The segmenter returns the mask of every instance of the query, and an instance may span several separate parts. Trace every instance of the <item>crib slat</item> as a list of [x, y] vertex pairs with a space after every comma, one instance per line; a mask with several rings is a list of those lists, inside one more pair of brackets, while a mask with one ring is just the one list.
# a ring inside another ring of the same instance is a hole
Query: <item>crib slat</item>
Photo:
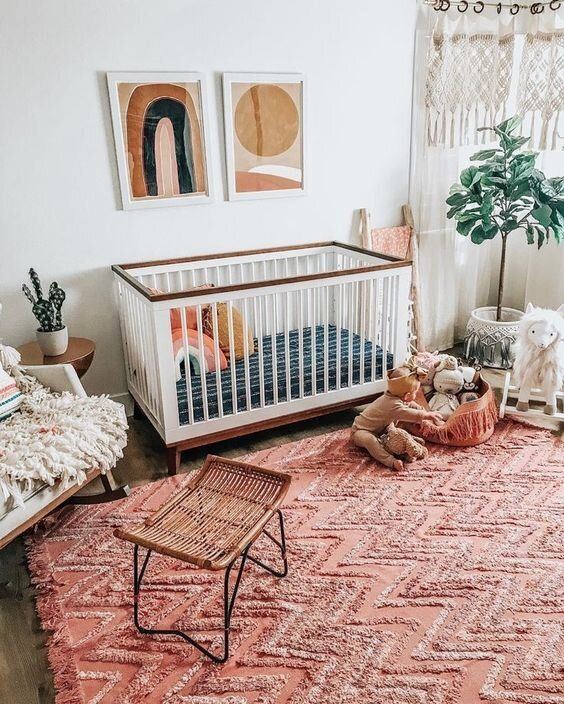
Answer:
[[145, 355], [145, 345], [143, 336], [144, 332], [142, 326], [141, 314], [140, 310], [141, 304], [138, 298], [134, 297], [134, 322], [137, 338], [137, 344], [139, 363], [137, 377], [139, 384], [141, 394], [144, 400], [148, 397], [147, 375], [147, 369]]
[[250, 411], [252, 407], [251, 400], [249, 354], [250, 354], [247, 331], [249, 318], [248, 315], [247, 298], [243, 299], [243, 338], [244, 360], [245, 382], [246, 404], [246, 410]]
[[353, 383], [353, 333], [354, 327], [353, 323], [356, 294], [356, 285], [354, 281], [349, 284], [349, 304], [348, 327], [348, 388], [352, 387]]
[[361, 288], [360, 301], [361, 310], [360, 311], [360, 328], [359, 332], [360, 336], [360, 358], [359, 362], [360, 364], [359, 381], [360, 385], [365, 383], [365, 347], [366, 325], [366, 287], [367, 283], [364, 279], [360, 284]]
[[299, 397], [300, 399], [304, 397], [304, 362], [303, 357], [304, 339], [303, 341], [304, 333], [303, 306], [304, 305], [303, 296], [303, 289], [301, 289], [297, 292], [298, 310], [298, 347], [299, 369]]
[[[399, 304], [399, 291], [400, 285], [399, 276], [394, 275], [393, 279], [394, 283], [394, 292], [391, 315], [391, 323], [393, 327], [393, 342], [392, 349], [405, 357], [406, 351], [398, 351], [398, 322], [401, 316], [398, 316]], [[398, 366], [406, 360], [402, 358], [394, 360], [394, 366]]]
[[222, 375], [221, 376], [220, 359], [219, 336], [217, 306], [217, 302], [213, 302], [211, 305], [212, 325], [212, 329], [214, 332], [213, 340], [214, 344], [214, 353], [216, 377], [217, 400], [219, 417], [224, 417], [223, 404]]
[[193, 404], [192, 385], [191, 370], [189, 356], [189, 349], [187, 333], [186, 312], [184, 305], [180, 310], [183, 347], [184, 353], [185, 375], [187, 394], [187, 406], [190, 426], [194, 423], [194, 413]]
[[265, 405], [265, 394], [264, 371], [264, 343], [263, 336], [264, 336], [262, 320], [262, 305], [263, 297], [257, 296], [253, 299], [255, 310], [255, 329], [258, 342], [258, 348], [259, 362], [258, 366], [259, 372], [259, 384], [260, 406], [262, 409]]
[[200, 367], [200, 372], [203, 408], [204, 421], [209, 421], [209, 413], [207, 389], [206, 366], [206, 362], [204, 348], [202, 322], [202, 305], [197, 305], [197, 323], [198, 343]]
[[122, 328], [122, 336], [125, 342], [124, 347], [124, 353], [126, 364], [126, 369], [128, 381], [131, 382], [132, 378], [131, 336], [129, 322], [129, 313], [128, 306], [129, 290], [118, 281], [118, 294], [120, 297], [121, 305], [119, 306], [120, 312], [120, 321]]
[[336, 348], [336, 388], [337, 390], [341, 389], [341, 335], [343, 320], [343, 284], [337, 284], [337, 305]]
[[311, 323], [312, 345], [312, 396], [317, 396], [317, 330], [316, 307], [316, 288], [311, 289], [312, 299], [312, 312]]
[[323, 289], [325, 301], [324, 312], [324, 392], [328, 394], [329, 388], [329, 287], [325, 285]]
[[379, 279], [370, 279], [370, 293], [371, 309], [370, 307], [371, 324], [370, 331], [372, 343], [371, 368], [371, 380], [372, 382], [376, 381], [377, 359], [377, 349], [379, 342], [378, 330], [379, 308]]
[[[229, 348], [229, 363], [231, 371], [232, 390], [232, 396], [233, 414], [238, 415], [237, 394], [236, 363], [235, 356], [234, 334], [233, 311], [233, 304], [231, 300], [226, 303], [228, 314], [228, 326]], [[231, 275], [231, 266], [230, 268], [230, 277]]]
[[386, 378], [388, 348], [389, 344], [389, 325], [388, 316], [389, 304], [390, 294], [389, 296], [390, 281], [389, 277], [385, 277], [383, 281], [382, 308], [381, 336], [382, 358], [382, 379]]
[[284, 342], [285, 364], [286, 390], [286, 400], [291, 402], [291, 384], [290, 351], [289, 337], [290, 325], [290, 301], [289, 292], [286, 290], [282, 299], [284, 308]]
[[273, 390], [274, 405], [278, 403], [278, 375], [277, 352], [277, 343], [276, 339], [277, 327], [277, 315], [276, 294], [271, 294], [272, 310], [272, 314], [271, 318], [272, 322], [271, 335], [272, 357]]

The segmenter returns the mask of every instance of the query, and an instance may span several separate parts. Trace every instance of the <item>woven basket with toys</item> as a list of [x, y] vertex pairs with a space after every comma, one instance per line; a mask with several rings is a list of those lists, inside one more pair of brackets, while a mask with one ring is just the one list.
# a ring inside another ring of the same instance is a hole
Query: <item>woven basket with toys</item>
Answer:
[[425, 409], [439, 412], [446, 423], [439, 427], [427, 421], [416, 427], [406, 428], [431, 442], [460, 447], [479, 445], [489, 439], [493, 433], [498, 417], [497, 407], [494, 394], [490, 386], [481, 376], [479, 367], [468, 367], [460, 365], [455, 357], [445, 354], [424, 352], [413, 355], [407, 364], [410, 368], [424, 371], [425, 376], [421, 373], [421, 388], [418, 393], [417, 402]]

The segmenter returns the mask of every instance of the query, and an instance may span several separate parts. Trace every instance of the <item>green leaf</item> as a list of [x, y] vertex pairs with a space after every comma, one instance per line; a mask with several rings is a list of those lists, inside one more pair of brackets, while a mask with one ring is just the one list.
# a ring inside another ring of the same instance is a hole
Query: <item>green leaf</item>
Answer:
[[490, 159], [500, 152], [500, 150], [496, 148], [490, 149], [482, 150], [472, 155], [470, 158], [471, 161], [483, 161], [487, 159]]
[[515, 152], [525, 145], [526, 143], [530, 141], [530, 137], [521, 137], [517, 138], [511, 138], [508, 141], [508, 152], [511, 154]]
[[458, 213], [455, 217], [458, 221], [462, 222], [471, 221], [475, 222], [481, 219], [481, 214], [480, 210], [470, 210]]
[[463, 236], [467, 236], [474, 227], [475, 225], [475, 220], [468, 220], [464, 221], [458, 221], [456, 226], [456, 230], [459, 234]]
[[505, 220], [504, 224], [503, 222], [503, 227], [505, 231], [510, 232], [517, 229], [522, 226], [514, 219], [512, 218]]
[[522, 119], [520, 115], [514, 115], [498, 125], [498, 129], [504, 133], [510, 135], [515, 129], [521, 125]]
[[482, 184], [486, 186], [493, 186], [491, 185], [500, 186], [505, 186], [507, 183], [506, 179], [496, 176], [484, 176], [482, 180]]
[[552, 209], [547, 205], [545, 204], [531, 211], [531, 215], [545, 228], [550, 226], [551, 224]]
[[494, 210], [494, 200], [492, 195], [493, 194], [489, 193], [484, 196], [480, 210], [484, 224], [489, 224], [492, 214]]
[[462, 205], [460, 206], [453, 207], [447, 211], [447, 219], [451, 219], [465, 207]]
[[487, 162], [481, 165], [477, 168], [484, 174], [491, 174], [493, 175], [502, 173], [503, 175], [505, 172], [505, 165], [500, 163], [492, 162]]
[[546, 240], [548, 240], [548, 233], [545, 234], [545, 231], [540, 228], [537, 227], [537, 235], [538, 237], [537, 244], [539, 251], [540, 249], [544, 243], [546, 236]]
[[455, 192], [446, 199], [447, 205], [452, 206], [463, 205], [467, 203], [469, 199], [468, 195], [465, 195], [460, 192]]
[[517, 200], [523, 197], [525, 194], [530, 193], [530, 187], [528, 179], [525, 179], [521, 181], [517, 181], [513, 188], [510, 195], [513, 200]]
[[564, 176], [562, 177], [553, 177], [546, 180], [552, 187], [558, 195], [559, 194], [564, 193]]
[[477, 225], [472, 231], [470, 236], [471, 240], [474, 244], [482, 244], [485, 238], [484, 237], [483, 229], [481, 225]]
[[552, 228], [556, 242], [559, 244], [562, 240], [564, 236], [564, 227], [556, 226], [553, 223]]
[[469, 189], [471, 187], [481, 179], [481, 174], [478, 169], [474, 166], [470, 166], [462, 171], [460, 175], [460, 182]]
[[498, 226], [494, 223], [490, 223], [489, 225], [482, 225], [483, 233], [483, 237], [486, 239], [494, 239], [497, 234], [498, 234], [499, 230]]

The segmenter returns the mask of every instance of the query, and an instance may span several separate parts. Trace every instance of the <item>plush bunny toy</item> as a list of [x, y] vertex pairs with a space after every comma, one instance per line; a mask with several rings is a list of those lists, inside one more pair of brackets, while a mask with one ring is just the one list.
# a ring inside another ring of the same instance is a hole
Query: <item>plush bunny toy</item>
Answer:
[[456, 395], [464, 387], [464, 377], [462, 371], [457, 368], [455, 369], [442, 369], [434, 374], [433, 383], [436, 392], [429, 401], [429, 406], [432, 411], [438, 411], [445, 421], [451, 416], [459, 405], [460, 405]]

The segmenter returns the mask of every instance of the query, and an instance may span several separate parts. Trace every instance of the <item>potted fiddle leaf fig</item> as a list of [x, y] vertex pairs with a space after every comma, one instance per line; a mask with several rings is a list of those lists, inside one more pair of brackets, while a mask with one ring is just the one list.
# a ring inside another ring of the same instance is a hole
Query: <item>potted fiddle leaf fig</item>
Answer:
[[34, 294], [26, 284], [22, 284], [22, 290], [32, 305], [32, 311], [40, 326], [36, 332], [37, 340], [42, 352], [46, 356], [57, 356], [65, 353], [68, 346], [68, 331], [62, 320], [62, 306], [66, 297], [64, 290], [60, 288], [56, 282], [51, 282], [46, 299], [44, 296], [40, 280], [35, 270], [32, 267], [29, 271], [29, 276], [34, 290]]
[[522, 311], [503, 307], [503, 293], [506, 270], [506, 253], [509, 240], [519, 236], [526, 236], [527, 242], [540, 248], [552, 238], [559, 243], [564, 236], [564, 177], [548, 178], [535, 165], [539, 153], [524, 149], [530, 138], [516, 134], [521, 122], [520, 116], [514, 116], [492, 128], [480, 128], [496, 132], [498, 144], [479, 151], [469, 159], [475, 163], [461, 172], [460, 181], [452, 186], [446, 202], [450, 208], [446, 217], [456, 219], [456, 232], [478, 245], [497, 237], [501, 238], [501, 255], [498, 282], [497, 305], [473, 309], [467, 328], [465, 340], [465, 357], [476, 359], [486, 366], [511, 368], [511, 347], [515, 341]]

